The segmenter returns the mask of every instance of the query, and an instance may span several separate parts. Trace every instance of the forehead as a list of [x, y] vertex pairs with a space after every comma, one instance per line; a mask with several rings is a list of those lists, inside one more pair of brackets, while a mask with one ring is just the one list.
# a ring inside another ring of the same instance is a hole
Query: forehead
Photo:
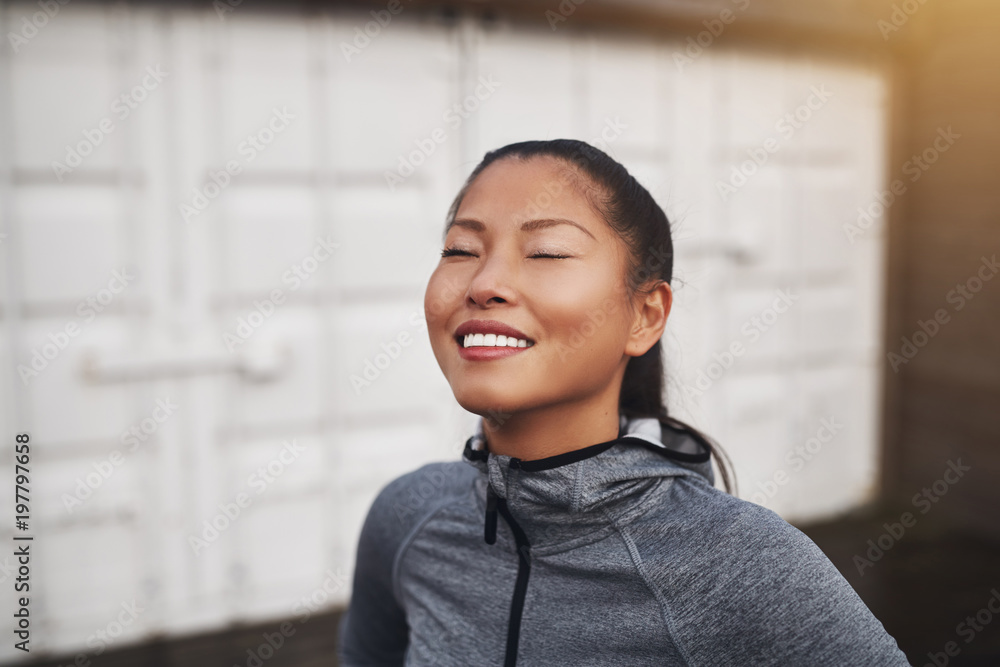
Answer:
[[516, 224], [529, 219], [560, 217], [572, 219], [586, 226], [596, 237], [606, 225], [592, 206], [588, 194], [593, 188], [586, 177], [570, 164], [562, 160], [546, 156], [539, 156], [524, 160], [517, 158], [503, 158], [485, 168], [469, 187], [456, 213], [457, 218], [468, 217], [477, 218], [489, 224], [498, 223]]

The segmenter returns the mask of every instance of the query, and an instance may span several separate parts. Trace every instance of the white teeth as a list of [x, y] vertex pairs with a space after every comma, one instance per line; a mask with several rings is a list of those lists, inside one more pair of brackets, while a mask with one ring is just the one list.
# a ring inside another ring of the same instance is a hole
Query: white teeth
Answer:
[[487, 347], [518, 347], [522, 348], [531, 346], [526, 339], [518, 339], [502, 335], [490, 334], [467, 334], [463, 340], [463, 347], [467, 348], [480, 346]]

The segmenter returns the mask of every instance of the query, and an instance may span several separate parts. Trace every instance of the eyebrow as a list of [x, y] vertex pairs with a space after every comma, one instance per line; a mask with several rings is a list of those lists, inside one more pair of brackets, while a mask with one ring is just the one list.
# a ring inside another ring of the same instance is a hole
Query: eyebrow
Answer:
[[[530, 232], [563, 224], [571, 225], [579, 229], [596, 241], [597, 239], [585, 227], [574, 221], [562, 218], [544, 218], [530, 220], [521, 224], [520, 229], [523, 232]], [[482, 222], [478, 220], [469, 218], [459, 218], [449, 223], [445, 230], [445, 235], [454, 226], [464, 227], [477, 232], [484, 232], [487, 226]]]

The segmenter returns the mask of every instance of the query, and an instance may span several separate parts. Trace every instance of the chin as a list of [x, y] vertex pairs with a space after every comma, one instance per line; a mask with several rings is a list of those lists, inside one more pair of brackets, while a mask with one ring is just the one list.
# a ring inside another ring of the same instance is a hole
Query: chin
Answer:
[[461, 388], [452, 388], [457, 401], [462, 408], [474, 414], [495, 419], [501, 419], [519, 409], [520, 403], [517, 397], [511, 395], [509, 391], [498, 391], [493, 387], [474, 386], [477, 384], [465, 382]]

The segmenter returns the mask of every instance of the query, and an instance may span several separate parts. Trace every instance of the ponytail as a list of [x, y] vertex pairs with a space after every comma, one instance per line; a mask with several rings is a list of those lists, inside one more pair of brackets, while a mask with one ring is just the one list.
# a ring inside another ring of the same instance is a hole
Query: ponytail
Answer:
[[735, 479], [730, 472], [732, 464], [722, 448], [699, 430], [669, 415], [663, 401], [664, 392], [663, 385], [664, 371], [662, 357], [662, 344], [658, 341], [644, 354], [629, 360], [624, 375], [619, 402], [619, 412], [629, 418], [655, 418], [672, 429], [688, 433], [717, 460], [718, 468], [726, 492], [732, 495], [734, 491]]

